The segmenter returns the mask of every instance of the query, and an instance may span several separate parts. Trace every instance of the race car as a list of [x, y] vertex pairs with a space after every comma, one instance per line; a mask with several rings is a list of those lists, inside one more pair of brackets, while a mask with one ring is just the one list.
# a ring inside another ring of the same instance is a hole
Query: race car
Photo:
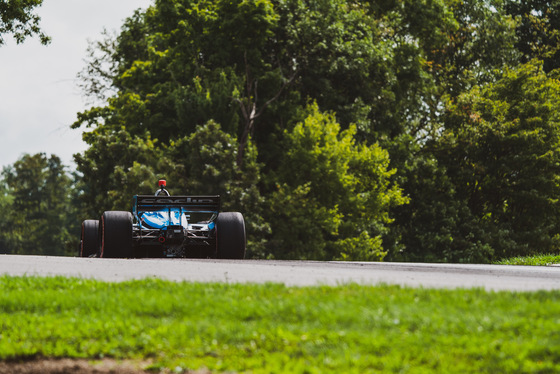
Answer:
[[245, 258], [246, 242], [245, 222], [242, 214], [238, 212], [220, 212], [220, 195], [198, 196], [171, 196], [166, 189], [166, 180], [159, 180], [159, 188], [154, 195], [137, 195], [133, 197], [132, 213], [127, 211], [107, 211], [103, 213], [100, 220], [85, 220], [82, 224], [80, 250], [80, 257], [123, 258], [152, 257], [175, 258], [208, 258], [241, 259]]

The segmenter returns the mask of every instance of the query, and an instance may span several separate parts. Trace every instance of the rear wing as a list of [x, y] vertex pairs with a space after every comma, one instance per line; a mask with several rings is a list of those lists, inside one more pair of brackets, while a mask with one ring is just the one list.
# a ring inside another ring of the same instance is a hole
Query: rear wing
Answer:
[[161, 210], [167, 208], [179, 207], [185, 212], [218, 213], [220, 209], [220, 195], [210, 196], [164, 196], [142, 195], [136, 195], [133, 199], [133, 213], [135, 216], [140, 212]]

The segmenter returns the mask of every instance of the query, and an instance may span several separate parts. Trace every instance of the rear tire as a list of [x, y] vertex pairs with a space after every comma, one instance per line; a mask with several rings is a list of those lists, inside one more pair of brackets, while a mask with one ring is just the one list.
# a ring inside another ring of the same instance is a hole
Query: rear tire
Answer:
[[237, 212], [224, 212], [219, 214], [216, 220], [217, 240], [217, 257], [220, 259], [244, 259], [246, 248], [246, 236], [244, 219], [241, 213]]
[[80, 249], [80, 257], [89, 257], [98, 253], [99, 249], [99, 220], [85, 220], [82, 224], [81, 236]]
[[132, 215], [130, 212], [120, 211], [108, 211], [103, 213], [100, 225], [100, 257], [105, 258], [128, 258], [133, 257], [132, 222]]

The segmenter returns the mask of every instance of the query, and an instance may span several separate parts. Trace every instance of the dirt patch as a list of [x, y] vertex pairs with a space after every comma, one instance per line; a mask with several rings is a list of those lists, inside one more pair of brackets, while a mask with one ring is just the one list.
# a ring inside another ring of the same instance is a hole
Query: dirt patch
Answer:
[[82, 359], [36, 359], [34, 360], [19, 362], [0, 362], [0, 374], [33, 374], [37, 373], [52, 374], [76, 374], [80, 373], [91, 374], [147, 374], [147, 373], [154, 374], [154, 372], [144, 370], [146, 363], [126, 361], [119, 361], [108, 359], [94, 361]]
[[[34, 360], [19, 362], [0, 362], [0, 374], [165, 374], [172, 373], [172, 371], [166, 370], [159, 372], [145, 369], [149, 364], [148, 362], [128, 361], [121, 361], [109, 359], [97, 360], [75, 359], [36, 359]], [[195, 374], [210, 374], [209, 371], [184, 372], [182, 373]]]

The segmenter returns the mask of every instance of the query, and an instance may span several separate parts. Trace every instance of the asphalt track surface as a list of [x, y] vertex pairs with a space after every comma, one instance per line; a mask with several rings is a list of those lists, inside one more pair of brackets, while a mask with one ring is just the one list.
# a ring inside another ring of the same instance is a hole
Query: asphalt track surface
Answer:
[[157, 278], [175, 281], [242, 283], [264, 283], [268, 282], [281, 283], [291, 286], [336, 285], [351, 283], [370, 285], [383, 284], [394, 284], [403, 286], [429, 288], [480, 288], [496, 291], [504, 290], [515, 291], [560, 290], [560, 266], [526, 266], [396, 263], [332, 262], [297, 261], [221, 260], [167, 259], [110, 259], [40, 256], [0, 255], [0, 273], [16, 276], [62, 276], [88, 278], [110, 281], [122, 281], [134, 279]]

